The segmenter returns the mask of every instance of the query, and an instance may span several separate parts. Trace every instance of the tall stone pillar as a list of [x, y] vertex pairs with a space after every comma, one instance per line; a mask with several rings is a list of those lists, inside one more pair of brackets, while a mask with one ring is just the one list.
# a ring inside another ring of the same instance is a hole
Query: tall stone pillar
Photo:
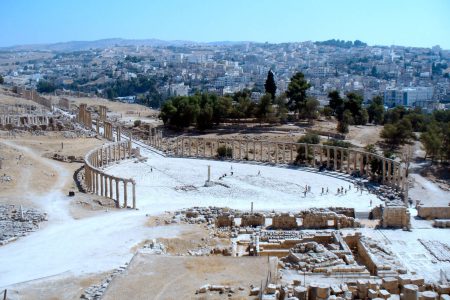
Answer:
[[294, 162], [293, 149], [294, 144], [289, 144], [290, 146], [290, 163], [292, 164]]
[[239, 148], [239, 160], [242, 160], [242, 145], [241, 140], [238, 140]]
[[321, 146], [319, 147], [320, 151], [320, 165], [322, 168], [323, 162], [323, 147]]
[[191, 153], [192, 143], [191, 138], [188, 138], [188, 151], [189, 157], [191, 157]]
[[279, 144], [277, 143], [273, 144], [275, 145], [275, 164], [278, 164], [278, 162], [279, 156], [278, 158], [279, 152]]
[[307, 167], [308, 165], [308, 145], [306, 144], [304, 145], [305, 149], [305, 163]]
[[340, 149], [341, 158], [340, 161], [340, 172], [343, 172], [345, 158], [344, 157], [344, 150], [342, 149]]
[[382, 161], [382, 180], [383, 184], [386, 183], [386, 163], [384, 159], [380, 160]]
[[316, 147], [314, 146], [312, 146], [312, 165], [314, 169], [316, 166], [315, 158], [316, 152]]
[[135, 188], [136, 184], [133, 180], [132, 183], [132, 197], [133, 197], [132, 201], [133, 205], [133, 209], [136, 209], [136, 197]]
[[123, 182], [124, 184], [124, 208], [127, 208], [128, 205], [127, 200], [127, 181], [124, 180]]
[[104, 196], [107, 197], [108, 197], [108, 176], [105, 175], [104, 178], [105, 192]]
[[281, 144], [283, 145], [283, 164], [286, 164], [286, 143]]
[[109, 198], [112, 199], [113, 199], [113, 188], [112, 181], [112, 177], [108, 177], [109, 179]]
[[351, 174], [351, 151], [349, 150], [347, 150], [347, 173], [350, 174]]
[[331, 161], [330, 152], [330, 147], [328, 146], [326, 146], [327, 156], [327, 168], [330, 168]]
[[392, 161], [388, 160], [386, 161], [388, 165], [387, 174], [387, 183], [390, 184], [392, 183], [392, 168], [391, 170]]
[[116, 202], [116, 207], [120, 208], [120, 199], [119, 186], [119, 182], [117, 178], [115, 178], [116, 188], [116, 198], [117, 204]]
[[248, 161], [250, 159], [249, 155], [250, 157], [249, 152], [249, 143], [250, 142], [246, 141], [246, 147], [245, 154], [247, 158]]
[[103, 175], [104, 174], [100, 173], [100, 187], [101, 189], [100, 196], [104, 196], [104, 182]]
[[260, 152], [261, 150], [260, 155], [260, 160], [262, 163], [263, 159], [263, 143], [261, 140], [260, 145]]
[[333, 148], [334, 156], [334, 171], [337, 171], [337, 148], [335, 147]]

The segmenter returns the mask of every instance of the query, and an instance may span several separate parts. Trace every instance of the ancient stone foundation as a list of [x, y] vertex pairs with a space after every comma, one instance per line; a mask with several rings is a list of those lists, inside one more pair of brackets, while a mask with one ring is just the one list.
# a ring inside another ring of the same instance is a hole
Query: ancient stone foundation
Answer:
[[383, 228], [402, 228], [409, 229], [411, 228], [410, 219], [410, 214], [407, 208], [403, 206], [386, 206], [383, 210], [382, 219], [381, 224]]

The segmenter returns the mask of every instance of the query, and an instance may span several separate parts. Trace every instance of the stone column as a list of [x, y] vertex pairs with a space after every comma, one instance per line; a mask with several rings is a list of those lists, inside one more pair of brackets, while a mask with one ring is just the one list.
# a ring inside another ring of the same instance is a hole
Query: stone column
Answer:
[[312, 165], [314, 169], [316, 166], [315, 158], [316, 152], [316, 146], [312, 146]]
[[199, 139], [197, 138], [195, 139], [196, 143], [196, 157], [200, 156], [199, 155]]
[[241, 140], [238, 140], [239, 148], [239, 160], [242, 160], [242, 145]]
[[260, 160], [262, 163], [263, 159], [263, 143], [261, 140], [260, 145], [260, 152], [261, 150], [260, 155]]
[[104, 178], [105, 192], [104, 196], [107, 197], [108, 197], [108, 176], [105, 175]]
[[388, 171], [387, 176], [387, 183], [390, 184], [392, 183], [392, 177], [391, 172], [392, 174], [391, 170], [392, 171], [391, 169], [392, 161], [388, 160], [386, 161], [388, 165], [387, 173]]
[[112, 177], [108, 177], [109, 181], [109, 198], [112, 199], [113, 199], [113, 190], [112, 181]]
[[128, 205], [127, 200], [127, 181], [124, 180], [123, 182], [124, 184], [124, 208], [127, 208]]
[[133, 197], [132, 201], [133, 205], [133, 209], [136, 209], [136, 197], [135, 188], [136, 184], [133, 180], [132, 183], [132, 197]]
[[349, 150], [347, 150], [347, 173], [350, 174], [351, 174], [351, 151]]
[[283, 145], [283, 164], [286, 164], [286, 143], [281, 144]]
[[319, 147], [320, 151], [320, 167], [322, 167], [323, 163], [323, 147], [321, 146]]
[[277, 143], [273, 144], [275, 145], [275, 158], [274, 163], [277, 164], [278, 164], [279, 147], [279, 144]]
[[116, 202], [116, 207], [120, 208], [120, 201], [119, 186], [119, 182], [117, 178], [115, 178], [116, 188], [116, 198], [117, 204]]
[[386, 181], [386, 167], [385, 163], [386, 163], [384, 159], [380, 160], [382, 161], [382, 179], [383, 185]]
[[253, 144], [253, 160], [256, 161], [256, 142], [254, 139]]
[[104, 184], [103, 175], [104, 174], [100, 173], [100, 196], [103, 196], [104, 194]]
[[366, 172], [365, 172], [368, 176], [370, 173], [370, 155], [368, 154], [366, 154]]
[[290, 143], [292, 144], [288, 144], [290, 145], [290, 163], [292, 164], [294, 161], [293, 152], [293, 148], [294, 144]]
[[191, 138], [188, 138], [188, 152], [190, 158], [191, 156], [191, 149], [192, 143]]
[[330, 152], [330, 147], [328, 146], [326, 146], [327, 154], [327, 168], [330, 168], [331, 161]]
[[344, 157], [344, 150], [342, 149], [340, 149], [341, 156], [340, 163], [340, 172], [343, 172], [345, 158]]
[[250, 142], [246, 141], [246, 147], [245, 154], [247, 158], [247, 160], [250, 160], [249, 149], [249, 143]]
[[305, 163], [307, 167], [308, 165], [308, 145], [306, 144], [304, 145], [305, 149]]
[[364, 173], [364, 162], [363, 153], [359, 152], [358, 155], [359, 153], [359, 162], [360, 166], [359, 167], [360, 175], [361, 177]]
[[337, 148], [335, 147], [333, 148], [334, 156], [334, 171], [337, 171]]

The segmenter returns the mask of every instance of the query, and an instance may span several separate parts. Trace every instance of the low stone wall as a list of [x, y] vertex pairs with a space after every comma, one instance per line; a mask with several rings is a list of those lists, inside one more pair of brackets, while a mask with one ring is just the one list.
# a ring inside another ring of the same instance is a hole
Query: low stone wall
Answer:
[[265, 216], [262, 214], [258, 213], [255, 213], [251, 214], [245, 214], [241, 216], [241, 227], [253, 227], [264, 226], [265, 224]]
[[272, 228], [275, 229], [282, 229], [287, 230], [292, 229], [296, 229], [298, 226], [296, 219], [296, 218], [293, 214], [283, 213], [282, 214], [278, 214], [273, 217], [272, 220]]
[[450, 219], [450, 206], [444, 207], [432, 207], [418, 206], [417, 208], [418, 212], [418, 216], [425, 219]]
[[304, 211], [300, 213], [302, 220], [302, 228], [307, 229], [323, 229], [334, 228], [338, 229], [343, 228], [349, 228], [360, 227], [360, 224], [353, 218], [330, 211]]

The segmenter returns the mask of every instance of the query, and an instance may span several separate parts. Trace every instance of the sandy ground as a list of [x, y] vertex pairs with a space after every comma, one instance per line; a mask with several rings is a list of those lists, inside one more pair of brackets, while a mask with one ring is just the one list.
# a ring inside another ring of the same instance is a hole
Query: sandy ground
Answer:
[[14, 285], [8, 287], [7, 295], [9, 300], [66, 300], [79, 299], [83, 293], [84, 289], [85, 289], [92, 285], [97, 284], [102, 281], [103, 278], [107, 276], [107, 273], [90, 274], [83, 276], [72, 276], [70, 272], [59, 275], [47, 277], [30, 281], [25, 283]]
[[[128, 299], [249, 299], [250, 284], [260, 286], [262, 280], [266, 278], [269, 266], [267, 257], [242, 257], [238, 258], [226, 257], [198, 257], [164, 256], [141, 253], [135, 256], [127, 272], [115, 278], [102, 298], [106, 300]], [[228, 285], [234, 287], [236, 292], [230, 297], [225, 294], [221, 295], [217, 292], [195, 295], [196, 290], [205, 284]], [[239, 287], [245, 289], [239, 292]]]

